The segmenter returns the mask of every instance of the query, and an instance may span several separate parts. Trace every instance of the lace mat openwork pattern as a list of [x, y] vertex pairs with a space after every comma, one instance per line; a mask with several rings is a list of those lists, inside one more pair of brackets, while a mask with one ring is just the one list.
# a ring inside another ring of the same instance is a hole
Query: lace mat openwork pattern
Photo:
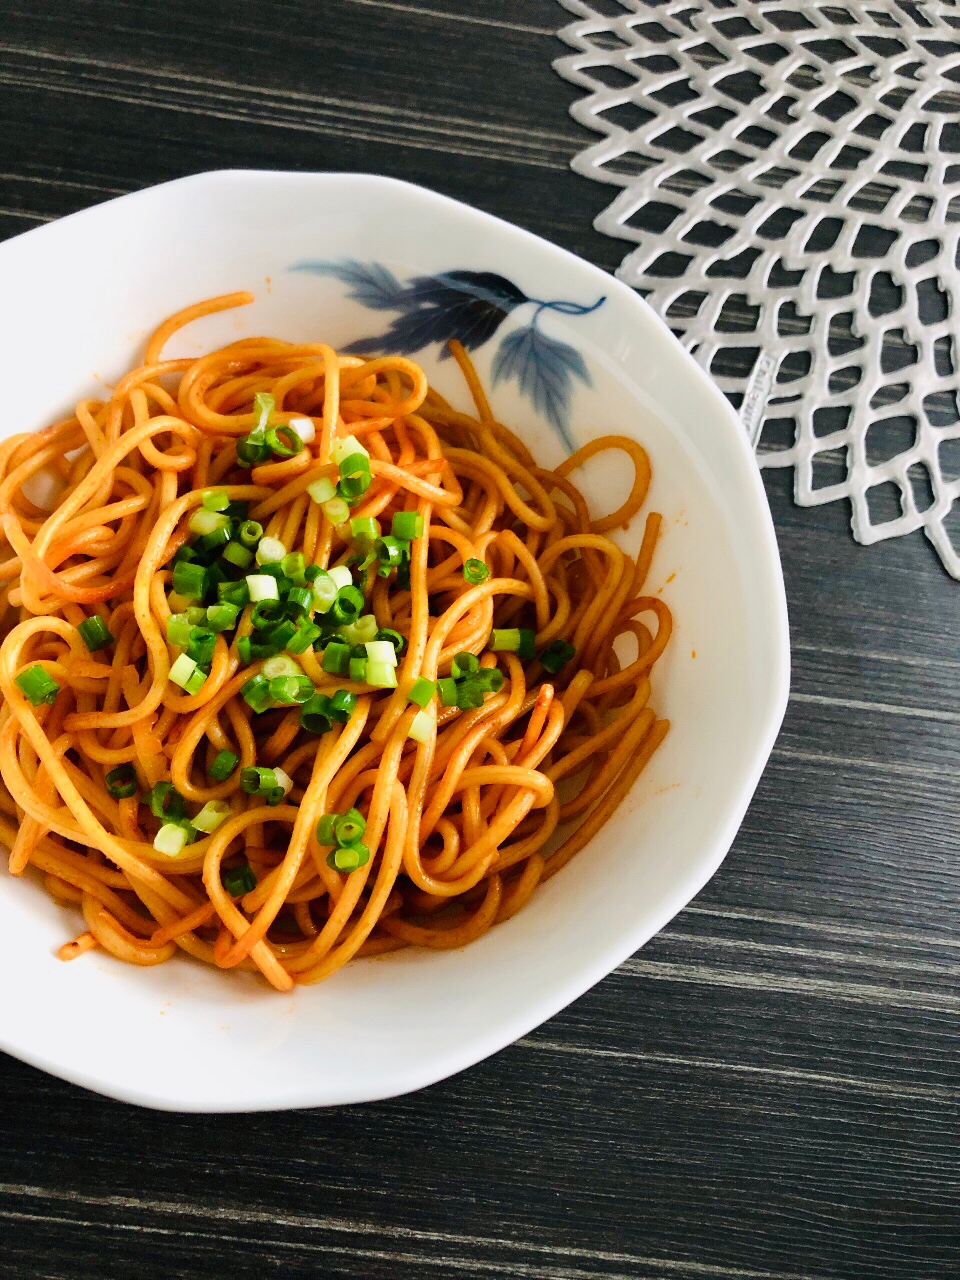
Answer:
[[960, 234], [960, 0], [920, 3], [873, 0], [797, 3], [786, 0], [559, 0], [575, 18], [559, 35], [577, 51], [556, 61], [559, 73], [586, 91], [570, 110], [577, 121], [603, 136], [572, 161], [575, 171], [620, 190], [596, 221], [598, 230], [635, 243], [617, 274], [649, 299], [739, 410], [764, 466], [794, 466], [796, 502], [809, 506], [849, 498], [854, 536], [866, 544], [923, 528], [952, 576], [960, 580], [960, 361], [953, 334]]

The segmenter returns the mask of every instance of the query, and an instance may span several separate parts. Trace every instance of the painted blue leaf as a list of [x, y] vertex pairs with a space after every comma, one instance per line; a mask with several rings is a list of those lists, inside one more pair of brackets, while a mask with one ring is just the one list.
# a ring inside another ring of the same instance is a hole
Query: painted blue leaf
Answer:
[[530, 299], [507, 278], [492, 272], [476, 272], [464, 270], [456, 270], [429, 277], [417, 277], [410, 281], [408, 297], [422, 305], [446, 305], [451, 294], [461, 294], [489, 304], [506, 315]]
[[386, 267], [376, 262], [366, 263], [347, 258], [334, 261], [306, 260], [293, 264], [289, 270], [309, 273], [321, 276], [332, 276], [347, 285], [350, 290], [350, 297], [369, 308], [377, 310], [394, 310], [403, 305], [408, 291]]
[[[489, 282], [474, 287], [440, 277], [421, 277], [412, 281], [402, 300], [394, 305], [403, 312], [382, 335], [356, 341], [344, 350], [362, 353], [376, 351], [412, 354], [433, 343], [441, 344], [441, 359], [448, 355], [447, 342], [455, 337], [469, 350], [475, 350], [491, 338], [509, 313], [491, 299], [493, 292]], [[510, 296], [509, 303], [511, 309], [527, 299], [515, 289], [518, 297]], [[504, 279], [485, 272], [498, 282]], [[486, 295], [477, 297], [477, 288]]]
[[569, 344], [547, 336], [533, 326], [513, 330], [502, 340], [493, 364], [493, 385], [505, 380], [516, 379], [523, 393], [531, 398], [537, 411], [542, 413], [557, 431], [568, 450], [573, 451], [575, 444], [568, 425], [569, 406], [572, 378], [576, 377], [590, 386], [590, 376], [583, 358], [577, 350]]

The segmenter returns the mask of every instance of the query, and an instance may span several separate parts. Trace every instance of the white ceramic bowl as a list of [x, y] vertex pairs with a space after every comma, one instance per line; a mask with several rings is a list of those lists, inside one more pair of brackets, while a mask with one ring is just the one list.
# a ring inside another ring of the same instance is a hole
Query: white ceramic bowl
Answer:
[[[204, 320], [176, 338], [171, 353], [192, 355], [243, 335], [264, 334], [343, 345], [412, 319], [389, 303], [398, 290], [368, 264], [384, 264], [398, 282], [447, 272], [445, 303], [465, 288], [494, 332], [474, 355], [488, 387], [495, 363], [537, 347], [523, 386], [509, 377], [493, 387], [493, 406], [548, 466], [564, 458], [563, 431], [578, 443], [611, 430], [635, 436], [649, 451], [655, 472], [649, 503], [666, 517], [650, 583], [674, 610], [675, 635], [655, 674], [653, 703], [673, 728], [628, 798], [600, 835], [514, 918], [463, 950], [437, 953], [409, 950], [353, 964], [326, 983], [279, 996], [251, 975], [218, 973], [184, 958], [150, 970], [128, 967], [96, 952], [64, 965], [54, 950], [78, 929], [79, 917], [58, 908], [36, 884], [0, 873], [0, 1047], [30, 1063], [116, 1098], [165, 1109], [236, 1111], [359, 1102], [411, 1091], [467, 1067], [531, 1030], [601, 979], [668, 922], [712, 877], [732, 842], [781, 724], [788, 691], [788, 631], [778, 553], [764, 492], [742, 429], [727, 402], [638, 295], [603, 272], [523, 230], [429, 191], [377, 176], [218, 171], [130, 194], [0, 244], [4, 405], [2, 434], [39, 428], [137, 363], [145, 335], [165, 316], [194, 300], [243, 288], [257, 295], [253, 306]], [[609, 511], [625, 493], [626, 476], [592, 466], [580, 475], [596, 511]], [[443, 393], [467, 407], [457, 370], [435, 343], [417, 355]], [[450, 311], [425, 317], [434, 331], [450, 322]], [[359, 292], [381, 309], [369, 309], [348, 295]]]

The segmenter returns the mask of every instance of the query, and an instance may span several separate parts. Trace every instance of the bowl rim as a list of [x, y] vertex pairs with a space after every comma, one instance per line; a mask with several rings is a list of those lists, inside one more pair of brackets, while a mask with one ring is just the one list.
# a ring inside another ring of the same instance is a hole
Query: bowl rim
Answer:
[[342, 1096], [279, 1085], [275, 1093], [217, 1101], [177, 1091], [178, 1080], [168, 1093], [99, 1079], [95, 1072], [75, 1069], [47, 1053], [37, 1053], [27, 1044], [10, 1042], [0, 1025], [0, 1049], [58, 1077], [116, 1099], [161, 1110], [202, 1113], [268, 1111], [365, 1102], [395, 1097], [437, 1082], [482, 1061], [542, 1024], [601, 980], [650, 939], [702, 890], [722, 863], [741, 824], [779, 732], [789, 698], [790, 650], [786, 595], [776, 535], [759, 468], [738, 415], [723, 394], [648, 303], [620, 279], [578, 255], [508, 220], [419, 184], [375, 173], [226, 168], [199, 172], [123, 194], [23, 232], [0, 244], [0, 269], [24, 241], [57, 234], [61, 226], [96, 219], [105, 207], [148, 201], [167, 189], [213, 185], [240, 180], [268, 184], [295, 180], [306, 184], [353, 185], [386, 188], [416, 194], [456, 218], [469, 217], [494, 224], [538, 252], [547, 251], [558, 263], [591, 273], [605, 290], [633, 309], [646, 326], [658, 329], [712, 407], [723, 450], [736, 462], [753, 502], [740, 511], [739, 541], [751, 551], [752, 590], [761, 600], [768, 630], [768, 679], [764, 686], [765, 703], [756, 719], [764, 726], [750, 749], [740, 784], [729, 796], [725, 820], [705, 839], [697, 872], [665, 894], [660, 907], [631, 928], [604, 939], [577, 972], [534, 1005], [468, 1037], [454, 1047], [405, 1067], [395, 1064], [387, 1087], [346, 1089]]

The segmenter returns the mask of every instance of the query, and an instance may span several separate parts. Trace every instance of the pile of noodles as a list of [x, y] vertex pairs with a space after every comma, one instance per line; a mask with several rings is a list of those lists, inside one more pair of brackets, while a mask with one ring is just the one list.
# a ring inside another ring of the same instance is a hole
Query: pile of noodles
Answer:
[[[0, 521], [6, 552], [0, 567], [0, 834], [16, 876], [33, 867], [58, 903], [79, 907], [86, 929], [59, 952], [67, 960], [95, 946], [136, 965], [160, 964], [180, 949], [215, 966], [258, 970], [278, 990], [325, 979], [352, 958], [403, 947], [458, 948], [510, 916], [601, 829], [668, 731], [648, 705], [651, 670], [668, 643], [672, 618], [661, 598], [642, 594], [661, 520], [649, 513], [635, 561], [607, 535], [640, 513], [651, 478], [647, 455], [631, 438], [596, 438], [553, 471], [542, 469], [519, 439], [495, 419], [462, 347], [450, 343], [476, 402], [476, 416], [454, 411], [410, 359], [343, 357], [326, 345], [250, 337], [196, 359], [162, 359], [168, 337], [195, 317], [253, 300], [238, 293], [201, 303], [168, 319], [149, 340], [142, 366], [129, 371], [106, 401], [83, 400], [69, 419], [0, 444]], [[408, 588], [370, 568], [352, 574], [378, 624], [404, 637], [396, 689], [376, 689], [325, 672], [313, 648], [296, 659], [319, 691], [344, 688], [358, 696], [347, 721], [319, 736], [300, 727], [298, 706], [254, 712], [239, 693], [261, 664], [243, 664], [236, 644], [250, 632], [249, 605], [233, 638], [218, 635], [208, 678], [194, 696], [169, 681], [174, 651], [165, 639], [173, 557], [188, 538], [187, 520], [211, 487], [244, 502], [267, 534], [321, 567], [346, 563], [355, 549], [343, 525], [335, 527], [306, 490], [322, 476], [337, 477], [330, 450], [348, 432], [369, 451], [372, 483], [351, 514], [388, 521], [397, 510], [420, 512], [425, 532], [412, 542]], [[446, 676], [461, 651], [503, 671], [503, 685], [471, 710], [437, 704], [435, 728], [421, 743], [407, 735], [419, 708], [406, 698], [413, 681]], [[141, 796], [167, 779], [192, 809], [215, 799], [229, 802], [230, 817], [171, 857], [153, 848], [159, 822]], [[256, 422], [254, 396], [273, 396], [276, 422], [311, 417], [316, 438], [295, 456], [242, 469], [235, 446]], [[586, 458], [618, 450], [635, 473], [628, 498], [617, 511], [594, 517], [571, 478]], [[354, 808], [363, 816], [369, 861], [347, 874], [336, 870], [316, 835], [319, 818]], [[280, 767], [295, 785], [281, 804], [242, 791], [237, 770], [223, 783], [207, 776], [210, 759], [228, 749], [248, 766]], [[570, 642], [576, 654], [553, 675], [537, 660], [489, 649], [492, 628], [535, 628], [537, 653], [557, 638]], [[61, 688], [51, 704], [32, 705], [15, 678], [38, 663]], [[99, 613], [115, 643], [90, 653], [76, 627]], [[123, 763], [136, 769], [137, 794], [113, 799], [104, 776]], [[57, 478], [55, 505], [42, 507], [26, 496], [39, 473]], [[233, 895], [222, 878], [239, 863], [250, 867], [252, 889]], [[472, 586], [462, 569], [473, 558], [490, 567], [487, 580]], [[622, 666], [614, 644], [632, 636], [637, 656]]]

